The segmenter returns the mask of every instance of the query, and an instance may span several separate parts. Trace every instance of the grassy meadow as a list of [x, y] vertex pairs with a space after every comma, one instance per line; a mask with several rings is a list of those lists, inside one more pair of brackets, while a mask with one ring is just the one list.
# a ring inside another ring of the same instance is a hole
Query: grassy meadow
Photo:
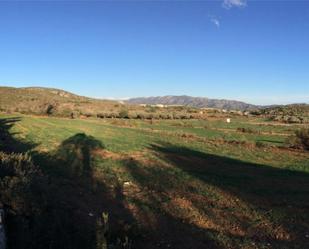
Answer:
[[[97, 219], [103, 212], [108, 215], [108, 230], [104, 234], [111, 248], [149, 248], [200, 248], [307, 248], [309, 241], [309, 152], [289, 149], [285, 144], [287, 140], [301, 125], [278, 124], [261, 118], [235, 117], [229, 125], [224, 118], [213, 117], [206, 120], [139, 120], [117, 119], [72, 119], [23, 115], [8, 115], [0, 114], [1, 125], [11, 134], [5, 144], [8, 151], [28, 153], [47, 179], [47, 183], [40, 195], [47, 195], [42, 197], [46, 206], [45, 227], [40, 230], [45, 234], [46, 241], [53, 237], [53, 244], [47, 248], [98, 248]], [[12, 248], [44, 248], [44, 237], [34, 245], [28, 241], [26, 246], [23, 238], [9, 240]], [[14, 222], [7, 227], [9, 231], [14, 228]]]

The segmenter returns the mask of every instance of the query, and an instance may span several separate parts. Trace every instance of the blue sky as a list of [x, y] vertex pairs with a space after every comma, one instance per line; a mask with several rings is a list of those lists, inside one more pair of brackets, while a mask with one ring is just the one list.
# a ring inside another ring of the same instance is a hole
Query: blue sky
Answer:
[[205, 1], [185, 1], [6, 1], [0, 1], [0, 85], [20, 87], [25, 86], [40, 86], [60, 88], [83, 95], [95, 97], [111, 97], [122, 98], [140, 96], [175, 95], [187, 95], [244, 100], [251, 103], [262, 104], [305, 102], [309, 103], [309, 1], [247, 1], [239, 0]]

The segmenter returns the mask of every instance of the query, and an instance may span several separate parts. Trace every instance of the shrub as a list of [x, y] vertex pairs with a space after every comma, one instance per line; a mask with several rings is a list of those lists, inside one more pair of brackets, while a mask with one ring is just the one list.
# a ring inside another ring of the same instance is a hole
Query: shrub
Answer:
[[93, 114], [91, 113], [83, 113], [84, 116], [88, 118], [93, 116]]
[[260, 141], [256, 141], [255, 144], [256, 147], [259, 148], [263, 148], [267, 147], [267, 144], [264, 143]]
[[144, 119], [145, 117], [145, 115], [141, 113], [138, 113], [136, 118], [139, 119]]
[[173, 113], [173, 119], [180, 119], [180, 115], [176, 113]]
[[153, 119], [153, 114], [146, 114], [145, 117], [145, 119], [149, 119], [147, 120], [152, 119]]
[[289, 146], [294, 148], [303, 149], [309, 150], [309, 128], [305, 129], [304, 127], [303, 129], [296, 131], [294, 136], [290, 137], [287, 142]]
[[302, 117], [301, 119], [302, 123], [309, 123], [309, 117]]
[[301, 121], [298, 117], [292, 116], [290, 118], [289, 116], [288, 123], [301, 123]]
[[97, 113], [96, 117], [97, 115], [97, 118], [105, 118], [105, 117], [104, 113]]
[[252, 134], [253, 133], [257, 133], [257, 132], [250, 128], [237, 128], [237, 131], [240, 132], [244, 133], [248, 133]]
[[110, 118], [118, 118], [119, 116], [119, 114], [112, 112], [113, 113], [109, 113], [108, 116]]
[[284, 116], [283, 116], [282, 120], [284, 121], [282, 122], [288, 123], [290, 118], [290, 117], [286, 115]]
[[31, 158], [26, 154], [7, 154], [0, 151], [0, 187], [1, 197], [3, 204], [9, 206], [13, 209], [16, 214], [22, 214], [29, 213], [32, 208], [34, 196], [33, 194], [35, 188], [34, 184], [38, 183], [37, 179], [40, 175], [39, 170], [32, 162]]
[[51, 104], [50, 103], [47, 107], [46, 112], [47, 115], [52, 115], [53, 114], [55, 110], [55, 106]]
[[194, 108], [188, 108], [187, 112], [190, 113], [199, 113], [199, 110]]
[[262, 111], [260, 110], [253, 110], [249, 113], [252, 115], [256, 115], [257, 116], [262, 114]]
[[283, 120], [283, 116], [279, 115], [277, 116], [273, 116], [271, 119], [271, 120], [276, 121], [282, 121]]
[[167, 114], [167, 119], [173, 119], [173, 115], [171, 114]]
[[167, 119], [167, 114], [163, 113], [162, 113], [158, 115], [158, 119]]
[[160, 114], [149, 114], [152, 115], [152, 119], [160, 119], [161, 118]]
[[197, 137], [193, 134], [189, 133], [182, 133], [178, 134], [178, 135], [183, 138], [188, 138], [193, 139], [191, 138], [195, 138]]
[[137, 116], [139, 116], [135, 113], [129, 113], [129, 114], [128, 118], [131, 119], [137, 119]]
[[120, 111], [118, 116], [121, 118], [129, 118], [128, 110], [124, 110], [126, 109]]
[[155, 113], [157, 111], [157, 107], [153, 106], [147, 106], [146, 110], [145, 111], [149, 113]]
[[181, 114], [179, 115], [180, 119], [188, 119], [188, 118], [186, 114]]

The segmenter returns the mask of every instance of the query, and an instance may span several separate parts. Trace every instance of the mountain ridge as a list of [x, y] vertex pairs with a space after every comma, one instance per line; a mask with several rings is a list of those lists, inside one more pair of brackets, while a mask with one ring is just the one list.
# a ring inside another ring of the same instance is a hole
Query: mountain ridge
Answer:
[[262, 108], [264, 106], [250, 104], [245, 102], [235, 100], [219, 99], [215, 99], [204, 97], [194, 97], [186, 95], [167, 95], [165, 96], [142, 97], [132, 98], [126, 100], [127, 103], [134, 104], [150, 104], [154, 105], [158, 104], [169, 105], [181, 105], [199, 108], [212, 108], [232, 110], [250, 110]]

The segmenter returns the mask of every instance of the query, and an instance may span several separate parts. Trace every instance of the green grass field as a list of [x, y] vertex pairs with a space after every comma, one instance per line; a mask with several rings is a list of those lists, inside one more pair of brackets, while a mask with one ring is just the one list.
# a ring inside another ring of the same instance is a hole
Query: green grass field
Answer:
[[[114, 241], [118, 238], [128, 237], [132, 244], [132, 248], [298, 248], [307, 248], [309, 241], [309, 152], [293, 150], [285, 147], [285, 141], [301, 126], [297, 125], [280, 125], [261, 119], [240, 117], [232, 119], [232, 123], [228, 124], [223, 119], [195, 120], [161, 120], [154, 121], [107, 119], [67, 119], [18, 115], [18, 119], [10, 122], [9, 131], [14, 138], [7, 145], [12, 151], [27, 152], [32, 155], [34, 161], [48, 177], [53, 191], [52, 199], [58, 209], [69, 210], [70, 218], [65, 223], [70, 232], [63, 228], [60, 238], [69, 240], [75, 237], [74, 247], [58, 242], [58, 248], [95, 248], [92, 235], [96, 218], [102, 212], [108, 212], [110, 219], [110, 229], [109, 240]], [[73, 228], [81, 226], [83, 236], [74, 237], [77, 233]], [[0, 119], [8, 121], [16, 115], [0, 115]], [[242, 133], [239, 128], [247, 128]], [[73, 237], [65, 237], [68, 232]]]

